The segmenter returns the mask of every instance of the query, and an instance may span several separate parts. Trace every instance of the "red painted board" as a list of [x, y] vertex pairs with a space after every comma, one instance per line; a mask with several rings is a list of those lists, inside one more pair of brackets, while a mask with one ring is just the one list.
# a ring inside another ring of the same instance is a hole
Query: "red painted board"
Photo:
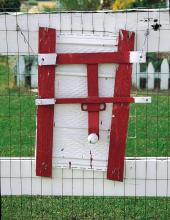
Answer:
[[97, 104], [110, 103], [134, 103], [134, 98], [132, 97], [97, 97], [93, 96], [95, 97], [79, 98], [59, 98], [55, 99], [55, 104], [95, 104], [99, 103]]
[[57, 54], [56, 63], [57, 64], [87, 64], [112, 63], [129, 63], [129, 51], [126, 51], [122, 52], [111, 52], [93, 53], [73, 53], [61, 54]]
[[[37, 113], [37, 136], [36, 159], [36, 175], [38, 176], [51, 177], [52, 175], [52, 154], [53, 136], [54, 112], [54, 108], [53, 104], [48, 106], [38, 106]], [[54, 94], [55, 72], [55, 66], [51, 65], [49, 66], [38, 66], [38, 94], [39, 98], [54, 98]], [[56, 51], [56, 31], [55, 29], [39, 27], [39, 53], [55, 53]]]
[[[128, 103], [116, 104], [113, 104], [112, 117], [110, 137], [109, 152], [108, 158], [107, 179], [119, 181], [123, 181], [124, 171], [124, 162], [126, 143], [127, 134], [128, 128], [129, 108], [129, 104]], [[116, 74], [115, 82], [114, 97], [130, 97], [131, 84], [132, 78], [132, 65], [130, 64], [119, 64]], [[134, 48], [134, 39], [135, 35], [134, 33], [123, 30], [119, 33], [118, 51], [132, 51]]]
[[[96, 97], [98, 97], [98, 64], [88, 64], [87, 67], [87, 74], [88, 90], [88, 94], [89, 98]], [[91, 111], [88, 111], [88, 134], [95, 133], [99, 136], [99, 104], [90, 104], [90, 107]]]

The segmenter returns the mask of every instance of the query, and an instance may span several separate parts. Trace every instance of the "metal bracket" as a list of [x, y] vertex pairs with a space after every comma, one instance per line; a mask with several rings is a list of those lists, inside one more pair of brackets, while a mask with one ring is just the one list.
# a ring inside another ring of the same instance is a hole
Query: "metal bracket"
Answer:
[[145, 103], [151, 103], [151, 97], [132, 97], [134, 98], [134, 102], [137, 103], [142, 103], [140, 104]]
[[130, 63], [145, 63], [146, 61], [146, 52], [140, 51], [131, 51], [130, 54]]
[[54, 98], [51, 98], [47, 99], [37, 99], [36, 98], [35, 103], [37, 106], [42, 105], [54, 105], [55, 103], [55, 99]]
[[48, 54], [38, 54], [38, 63], [40, 66], [45, 65], [56, 65], [56, 61], [57, 55], [56, 53], [50, 53]]

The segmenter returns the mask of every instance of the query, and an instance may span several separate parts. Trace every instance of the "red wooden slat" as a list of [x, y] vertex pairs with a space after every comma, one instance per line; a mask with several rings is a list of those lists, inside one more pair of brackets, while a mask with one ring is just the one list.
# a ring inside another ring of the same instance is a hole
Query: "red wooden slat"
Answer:
[[59, 98], [55, 99], [55, 104], [77, 104], [75, 103], [79, 104], [79, 103], [81, 104], [96, 103], [100, 104], [105, 103], [134, 103], [134, 98], [132, 97], [88, 97], [86, 98]]
[[[88, 64], [87, 66], [87, 70], [88, 88], [88, 94], [89, 98], [96, 97], [98, 97], [98, 64]], [[88, 114], [88, 127], [89, 125], [88, 132], [89, 134], [94, 133], [96, 133], [99, 137], [99, 111], [89, 111]], [[97, 109], [95, 108], [100, 106], [98, 105], [100, 104], [90, 104], [90, 108], [92, 108]], [[98, 109], [100, 108], [96, 108]]]
[[73, 53], [61, 54], [57, 54], [56, 64], [90, 64], [109, 63], [129, 63], [129, 51], [125, 51], [123, 52], [112, 52], [94, 53]]
[[[55, 106], [52, 105], [48, 106], [38, 106], [37, 113], [37, 137], [36, 160], [36, 175], [39, 176], [43, 176], [48, 177], [52, 176], [52, 153], [53, 137], [54, 111], [54, 107]], [[52, 66], [38, 66], [38, 87], [39, 91], [38, 92], [39, 98], [54, 98], [54, 93], [55, 71], [55, 66], [50, 65]], [[55, 53], [56, 51], [56, 31], [55, 29], [39, 27], [39, 53]]]
[[[121, 103], [123, 104], [113, 104], [112, 119], [110, 137], [109, 153], [108, 160], [107, 178], [111, 180], [123, 181], [124, 169], [124, 162], [126, 142], [127, 132], [128, 128], [129, 108], [129, 104], [125, 103]], [[116, 72], [115, 85], [114, 93], [114, 97], [130, 97], [131, 83], [132, 65], [130, 64], [119, 64], [119, 66]], [[134, 38], [135, 34], [124, 30], [120, 33], [119, 38], [118, 47], [118, 51], [129, 51], [134, 49]]]

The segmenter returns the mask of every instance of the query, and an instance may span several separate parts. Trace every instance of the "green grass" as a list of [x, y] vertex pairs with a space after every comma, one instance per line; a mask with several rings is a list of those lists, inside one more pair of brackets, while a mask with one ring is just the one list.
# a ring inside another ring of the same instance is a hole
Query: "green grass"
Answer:
[[[96, 197], [69, 197], [13, 196], [2, 196], [1, 201], [2, 219], [6, 220], [11, 219], [45, 219], [70, 219], [74, 220], [83, 219], [114, 219], [118, 220], [125, 219], [170, 219], [170, 198], [136, 198]], [[35, 119], [36, 111], [34, 102], [36, 94], [31, 92], [27, 89], [23, 88], [19, 89], [13, 85], [13, 76], [4, 63], [0, 63], [0, 68], [0, 152], [1, 156], [34, 156], [35, 130]], [[152, 96], [152, 104], [145, 105], [135, 104], [131, 105], [129, 126], [126, 156], [170, 156], [169, 145], [169, 131], [170, 124], [169, 115], [169, 104], [170, 102], [168, 94], [164, 93], [158, 94], [155, 92], [148, 94]], [[143, 91], [137, 95], [147, 95]]]
[[28, 196], [22, 197], [2, 197], [2, 215], [4, 220], [9, 219], [22, 219], [26, 220], [33, 219], [42, 219], [47, 220], [58, 219], [56, 220], [65, 219], [79, 220], [84, 219], [99, 219], [121, 220], [125, 219], [127, 220], [136, 219], [140, 220], [145, 219], [153, 219], [166, 220], [170, 219], [170, 198], [133, 198], [125, 197], [127, 198], [113, 197], [56, 197], [38, 196], [34, 197]]
[[36, 124], [35, 117], [36, 113], [35, 104], [35, 93], [31, 92], [27, 89], [23, 88], [18, 88], [13, 85], [13, 80], [12, 75], [5, 65], [1, 64], [0, 67], [0, 126], [0, 136], [1, 134], [0, 143], [0, 156], [34, 156], [35, 134], [35, 130]]

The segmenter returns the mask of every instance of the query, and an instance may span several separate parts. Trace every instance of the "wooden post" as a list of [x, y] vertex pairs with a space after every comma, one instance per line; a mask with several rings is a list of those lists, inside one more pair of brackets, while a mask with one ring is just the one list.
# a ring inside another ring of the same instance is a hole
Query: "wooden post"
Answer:
[[[51, 177], [52, 175], [52, 155], [53, 135], [54, 105], [41, 105], [43, 106], [38, 106], [37, 113], [37, 137], [36, 160], [36, 175], [39, 176]], [[39, 64], [38, 69], [38, 87], [39, 91], [38, 92], [39, 98], [54, 98], [54, 94], [55, 72], [55, 65], [45, 66], [40, 66]], [[48, 28], [44, 28], [40, 27], [39, 32], [39, 53], [55, 53], [56, 51], [56, 30], [54, 29]]]

